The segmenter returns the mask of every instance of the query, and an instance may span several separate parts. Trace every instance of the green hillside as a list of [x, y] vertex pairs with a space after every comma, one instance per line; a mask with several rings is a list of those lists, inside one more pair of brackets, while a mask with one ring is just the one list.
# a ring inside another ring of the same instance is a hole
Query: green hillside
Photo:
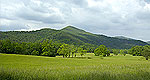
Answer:
[[83, 30], [81, 30], [77, 28], [70, 26], [64, 28], [60, 31], [63, 31], [67, 33], [72, 35], [74, 37], [79, 39], [85, 43], [87, 43], [87, 42], [91, 44], [99, 45], [103, 44], [107, 46], [107, 47], [114, 48], [131, 48], [132, 46], [139, 45], [144, 45], [148, 44], [144, 42], [139, 40], [127, 39], [120, 39], [113, 37], [108, 37], [103, 35], [99, 35], [90, 33]]
[[38, 42], [42, 41], [46, 39], [52, 39], [53, 41], [57, 41], [63, 43], [78, 45], [94, 46], [103, 44], [107, 46], [107, 47], [114, 48], [123, 49], [127, 48], [131, 48], [132, 46], [139, 45], [147, 45], [147, 43], [139, 40], [133, 40], [121, 39], [113, 37], [108, 37], [104, 35], [93, 34], [80, 29], [76, 28], [72, 26], [68, 26], [60, 30], [51, 29], [49, 28], [45, 28], [40, 30], [32, 31], [12, 31], [4, 32], [0, 32], [0, 40], [7, 39], [12, 41], [23, 42]]

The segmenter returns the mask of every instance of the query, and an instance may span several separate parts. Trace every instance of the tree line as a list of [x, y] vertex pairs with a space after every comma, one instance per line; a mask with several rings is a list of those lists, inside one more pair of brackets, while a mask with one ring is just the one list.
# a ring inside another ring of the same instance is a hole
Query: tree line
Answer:
[[31, 55], [44, 56], [55, 57], [57, 55], [63, 55], [63, 57], [70, 57], [72, 54], [72, 58], [74, 54], [75, 56], [76, 58], [76, 53], [80, 53], [81, 56], [85, 55], [88, 52], [92, 52], [91, 50], [93, 49], [94, 50], [92, 46], [92, 48], [88, 48], [88, 50], [85, 49], [87, 48], [83, 45], [79, 46], [71, 45], [63, 43], [60, 43], [56, 41], [55, 42], [51, 40], [46, 39], [46, 40], [39, 42], [34, 42], [36, 43], [30, 42], [18, 42], [7, 40], [0, 40], [0, 53], [14, 54], [18, 54]]
[[147, 61], [150, 56], [150, 45], [146, 45], [144, 46], [136, 46], [132, 47], [129, 51], [129, 55], [130, 54], [134, 56], [144, 56]]
[[51, 40], [45, 40], [40, 43], [36, 43], [36, 42], [34, 43], [30, 42], [26, 43], [28, 42], [15, 42], [7, 40], [0, 40], [0, 51], [1, 53], [14, 54], [19, 54], [30, 55], [34, 55], [41, 56], [39, 55], [46, 56], [55, 57], [57, 52], [57, 50], [61, 44], [61, 43], [54, 42]]
[[112, 54], [116, 55], [120, 54], [126, 56], [124, 55], [129, 54], [135, 56], [141, 56], [145, 57], [145, 58], [147, 61], [150, 56], [150, 45], [140, 46], [135, 46], [130, 49], [110, 49], [108, 48], [104, 45], [100, 45], [99, 47], [94, 50], [95, 57], [96, 56], [100, 56], [101, 55], [105, 57], [110, 55], [110, 53], [114, 53]]
[[108, 48], [104, 45], [101, 45], [95, 49], [94, 47], [90, 48], [91, 47], [87, 48], [87, 45], [82, 45], [78, 46], [71, 44], [73, 45], [62, 43], [61, 43], [54, 41], [46, 39], [47, 40], [44, 40], [40, 42], [18, 42], [7, 40], [0, 40], [0, 53], [14, 54], [18, 54], [31, 55], [44, 56], [55, 57], [57, 55], [62, 55], [64, 57], [76, 57], [77, 55], [76, 53], [80, 54], [82, 56], [86, 54], [87, 52], [91, 52], [92, 54], [94, 51], [95, 56], [100, 56], [102, 55], [103, 57], [110, 56], [111, 52], [112, 53], [115, 55], [121, 54], [125, 56], [126, 54], [130, 54], [134, 56], [144, 56], [147, 61], [150, 55], [150, 45], [140, 46], [135, 46], [130, 49], [112, 49]]

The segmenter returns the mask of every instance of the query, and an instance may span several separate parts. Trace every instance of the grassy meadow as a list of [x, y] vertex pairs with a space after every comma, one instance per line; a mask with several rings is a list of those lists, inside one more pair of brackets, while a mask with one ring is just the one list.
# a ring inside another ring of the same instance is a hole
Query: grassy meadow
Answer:
[[104, 57], [96, 56], [95, 57], [93, 53], [87, 53], [85, 56], [81, 57], [78, 56], [77, 58], [62, 58], [62, 56], [52, 57], [37, 56], [27, 55], [7, 54], [0, 54], [0, 79], [2, 80], [6, 79], [4, 80], [150, 80], [150, 60], [146, 61], [144, 57], [140, 56], [133, 56], [129, 55], [123, 56], [120, 55], [116, 56]]

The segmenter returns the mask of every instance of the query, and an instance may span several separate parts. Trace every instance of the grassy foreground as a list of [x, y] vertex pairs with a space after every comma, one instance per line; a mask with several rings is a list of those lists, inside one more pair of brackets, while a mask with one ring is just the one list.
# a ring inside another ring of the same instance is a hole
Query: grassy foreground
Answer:
[[118, 56], [104, 57], [106, 58], [100, 57], [95, 57], [94, 54], [90, 53], [92, 54], [87, 54], [86, 57], [82, 58], [78, 57], [79, 58], [71, 58], [53, 57], [33, 56], [25, 55], [5, 54], [0, 54], [0, 79], [3, 80], [3, 79], [10, 80], [16, 80], [20, 79], [30, 80], [36, 79], [37, 80], [150, 80], [150, 61], [146, 61], [143, 57], [138, 57], [134, 56], [134, 57], [129, 55], [125, 56]]

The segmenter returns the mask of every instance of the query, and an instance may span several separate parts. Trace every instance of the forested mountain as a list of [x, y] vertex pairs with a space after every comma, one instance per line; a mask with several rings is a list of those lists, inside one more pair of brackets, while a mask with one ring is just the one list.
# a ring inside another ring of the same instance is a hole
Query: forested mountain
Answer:
[[111, 48], [116, 48], [120, 49], [131, 48], [132, 46], [139, 45], [147, 45], [147, 43], [139, 40], [127, 39], [122, 39], [114, 37], [108, 37], [104, 35], [93, 34], [80, 29], [76, 28], [72, 26], [68, 26], [60, 30], [51, 29], [49, 28], [45, 28], [40, 30], [32, 31], [12, 31], [4, 32], [0, 32], [0, 40], [7, 39], [12, 41], [23, 42], [38, 42], [42, 41], [46, 39], [51, 39], [49, 40], [57, 41], [63, 43], [78, 45], [83, 45], [91, 47], [92, 46], [97, 46], [103, 44], [108, 47]]

